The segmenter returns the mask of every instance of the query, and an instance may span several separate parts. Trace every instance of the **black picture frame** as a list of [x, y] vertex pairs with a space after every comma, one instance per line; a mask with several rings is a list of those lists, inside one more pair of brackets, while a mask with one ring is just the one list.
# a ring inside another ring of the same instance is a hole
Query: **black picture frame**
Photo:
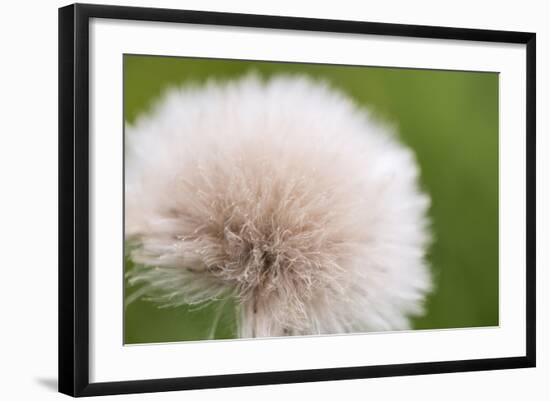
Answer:
[[[534, 33], [424, 26], [243, 14], [97, 5], [73, 4], [59, 9], [59, 338], [59, 391], [72, 396], [85, 396], [227, 387], [395, 376], [534, 367], [536, 343], [535, 330], [535, 242], [536, 228], [535, 181], [536, 37]], [[88, 73], [89, 49], [89, 22], [91, 18], [171, 22], [212, 25], [394, 36], [526, 44], [526, 150], [527, 154], [526, 177], [526, 242], [526, 352], [524, 356], [517, 357], [354, 367], [205, 376], [112, 382], [90, 383], [89, 376], [89, 196], [89, 77]]]

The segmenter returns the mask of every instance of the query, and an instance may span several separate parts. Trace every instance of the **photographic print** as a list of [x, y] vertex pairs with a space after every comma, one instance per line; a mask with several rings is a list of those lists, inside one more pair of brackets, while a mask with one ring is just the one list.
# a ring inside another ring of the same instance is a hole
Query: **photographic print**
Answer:
[[124, 54], [124, 134], [124, 344], [348, 334], [434, 329], [456, 329], [499, 326], [499, 73], [462, 71], [177, 57]]
[[59, 325], [58, 348], [59, 391], [72, 397], [370, 378], [534, 367], [536, 363], [536, 33], [374, 22], [152, 8], [75, 4], [59, 9]]

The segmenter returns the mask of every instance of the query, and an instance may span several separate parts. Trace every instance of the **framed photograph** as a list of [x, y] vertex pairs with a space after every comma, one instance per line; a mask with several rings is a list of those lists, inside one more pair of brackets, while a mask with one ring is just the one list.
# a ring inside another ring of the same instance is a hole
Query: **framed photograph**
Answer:
[[208, 12], [77, 4], [59, 9], [59, 391], [74, 396], [84, 396], [531, 367], [535, 365], [535, 33]]

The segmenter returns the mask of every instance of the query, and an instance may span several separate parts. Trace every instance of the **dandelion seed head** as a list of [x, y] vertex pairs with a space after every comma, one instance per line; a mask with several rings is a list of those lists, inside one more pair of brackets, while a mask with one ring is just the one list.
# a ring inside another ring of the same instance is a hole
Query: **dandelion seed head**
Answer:
[[422, 313], [422, 303], [432, 284], [424, 256], [430, 240], [427, 216], [429, 197], [418, 188], [418, 168], [413, 153], [400, 143], [389, 126], [374, 119], [367, 110], [359, 108], [347, 96], [323, 83], [302, 77], [282, 76], [263, 81], [253, 74], [234, 81], [174, 89], [163, 96], [149, 114], [143, 116], [126, 129], [125, 233], [130, 244], [129, 257], [139, 266], [127, 275], [131, 283], [143, 283], [162, 305], [198, 305], [229, 297], [237, 300], [240, 337], [321, 334], [403, 329], [409, 327], [409, 317]]

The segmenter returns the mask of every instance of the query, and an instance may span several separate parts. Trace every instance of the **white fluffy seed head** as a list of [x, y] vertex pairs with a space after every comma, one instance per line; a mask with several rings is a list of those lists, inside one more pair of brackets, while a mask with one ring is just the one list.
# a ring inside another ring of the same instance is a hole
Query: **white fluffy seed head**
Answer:
[[350, 99], [325, 84], [302, 77], [279, 76], [266, 81], [251, 75], [228, 83], [210, 82], [201, 87], [175, 89], [166, 94], [149, 114], [126, 128], [126, 237], [130, 244], [129, 256], [138, 267], [129, 273], [130, 283], [142, 282], [158, 301], [171, 305], [199, 304], [227, 297], [237, 299], [239, 336], [243, 337], [321, 334], [403, 329], [409, 328], [409, 317], [422, 312], [422, 303], [432, 284], [424, 258], [429, 241], [426, 214], [430, 199], [418, 189], [418, 167], [411, 151], [399, 143], [387, 126], [374, 120], [366, 110], [359, 109]]

